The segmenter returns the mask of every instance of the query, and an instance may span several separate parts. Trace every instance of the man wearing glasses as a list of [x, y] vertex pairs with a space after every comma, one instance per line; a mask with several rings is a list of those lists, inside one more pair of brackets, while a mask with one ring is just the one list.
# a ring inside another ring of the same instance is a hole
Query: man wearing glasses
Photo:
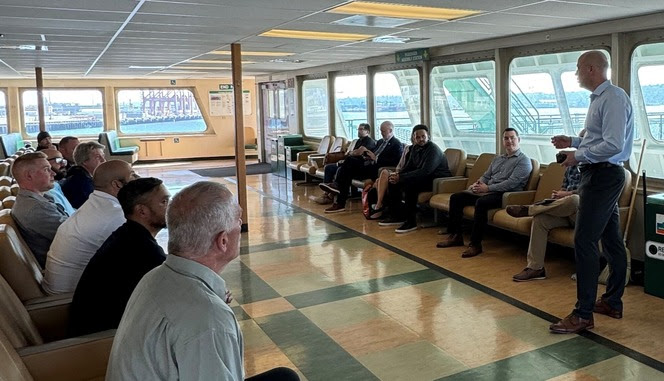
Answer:
[[47, 192], [54, 200], [55, 203], [61, 205], [70, 217], [75, 211], [75, 210], [64, 194], [59, 181], [64, 178], [66, 172], [67, 160], [63, 158], [61, 152], [56, 149], [46, 149], [41, 151], [47, 155], [47, 160], [51, 166], [51, 170], [55, 173], [54, 179], [55, 177], [54, 187]]

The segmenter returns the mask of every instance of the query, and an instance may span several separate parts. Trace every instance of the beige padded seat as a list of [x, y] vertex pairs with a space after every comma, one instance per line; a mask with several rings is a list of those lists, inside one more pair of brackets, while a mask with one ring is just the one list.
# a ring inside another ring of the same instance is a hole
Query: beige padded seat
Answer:
[[6, 197], [11, 196], [12, 196], [12, 190], [10, 186], [7, 186], [4, 185], [0, 186], [0, 200], [4, 200]]
[[445, 211], [449, 211], [449, 200], [452, 194], [466, 189], [483, 175], [489, 167], [491, 162], [496, 155], [492, 153], [482, 153], [477, 159], [468, 173], [468, 177], [454, 178], [443, 178], [434, 180], [433, 195], [429, 201], [430, 206], [437, 209]]
[[2, 207], [5, 209], [9, 209], [13, 208], [14, 205], [16, 200], [16, 196], [8, 196], [3, 199], [2, 200]]
[[[517, 192], [508, 192], [503, 195], [503, 206], [512, 205], [530, 205], [534, 203], [550, 197], [553, 191], [560, 189], [564, 178], [565, 168], [554, 162], [548, 165], [541, 175], [536, 190]], [[531, 229], [532, 217], [526, 217], [516, 218], [509, 215], [504, 208], [495, 213], [491, 223], [496, 226], [522, 234], [529, 235]]]
[[14, 348], [19, 348], [36, 345], [43, 344], [43, 339], [33, 322], [25, 307], [18, 298], [12, 289], [2, 276], [0, 278], [0, 300], [2, 300], [2, 307], [0, 310], [0, 329], [9, 340], [9, 341]]
[[18, 184], [14, 184], [10, 186], [11, 194], [11, 195], [16, 196], [18, 195], [19, 189], [20, 189]]
[[9, 160], [5, 159], [4, 161], [0, 162], [0, 176], [11, 176], [10, 170], [12, 159], [11, 163]]
[[21, 235], [19, 230], [15, 221], [11, 215], [11, 209], [2, 209], [0, 212], [0, 224], [10, 225], [16, 233], [23, 251], [30, 252], [34, 259], [34, 256]]
[[0, 186], [6, 186], [8, 187], [12, 185], [13, 183], [13, 178], [10, 176], [0, 176]]
[[41, 288], [41, 284], [43, 279], [41, 267], [31, 252], [24, 244], [17, 233], [10, 225], [0, 224], [0, 273], [23, 303], [32, 299], [43, 297], [47, 295]]
[[[317, 162], [317, 166], [315, 172], [316, 173], [311, 173], [311, 170], [309, 173], [321, 179], [325, 178], [324, 177], [324, 168], [323, 161], [320, 161], [320, 163]], [[348, 154], [353, 148], [355, 145], [358, 139], [354, 139], [349, 143], [346, 144], [343, 150]]]
[[[299, 167], [300, 171], [311, 175], [315, 175], [317, 168], [321, 167], [324, 160], [326, 154], [310, 154], [308, 157], [307, 162]], [[328, 153], [341, 152], [344, 150], [346, 143], [346, 138], [342, 137], [336, 137], [333, 142], [331, 147]]]
[[335, 137], [327, 135], [322, 138], [317, 150], [313, 151], [304, 151], [297, 153], [297, 161], [291, 161], [288, 165], [288, 167], [295, 170], [299, 170], [301, 166], [308, 163], [308, 159], [309, 155], [314, 154], [324, 154], [328, 153], [331, 147]]
[[[461, 176], [465, 173], [466, 167], [466, 163], [467, 157], [465, 151], [461, 149], [449, 148], [444, 151], [448, 163], [448, 167], [453, 177]], [[418, 198], [417, 203], [422, 204], [428, 203], [434, 193], [433, 190], [429, 192], [422, 192], [418, 194]]]

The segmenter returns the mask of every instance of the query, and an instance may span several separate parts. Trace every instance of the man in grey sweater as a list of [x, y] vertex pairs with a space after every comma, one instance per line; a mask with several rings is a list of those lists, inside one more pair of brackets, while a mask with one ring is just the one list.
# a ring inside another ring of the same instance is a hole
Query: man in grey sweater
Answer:
[[482, 252], [481, 243], [484, 231], [488, 221], [488, 210], [496, 208], [500, 208], [502, 204], [502, 196], [504, 192], [524, 190], [532, 169], [532, 162], [525, 154], [520, 151], [520, 138], [517, 131], [512, 128], [506, 128], [503, 133], [503, 143], [506, 153], [495, 157], [491, 163], [489, 168], [479, 180], [470, 186], [468, 190], [451, 195], [450, 202], [448, 237], [443, 241], [438, 243], [437, 247], [443, 248], [464, 245], [462, 229], [463, 210], [465, 206], [474, 205], [474, 221], [470, 245], [462, 254], [463, 258], [474, 257]]

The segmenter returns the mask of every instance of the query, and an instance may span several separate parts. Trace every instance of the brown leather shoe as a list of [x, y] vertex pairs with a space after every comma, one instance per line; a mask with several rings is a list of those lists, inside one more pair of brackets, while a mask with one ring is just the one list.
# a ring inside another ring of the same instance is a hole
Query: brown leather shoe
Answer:
[[437, 243], [436, 247], [441, 248], [445, 248], [459, 246], [464, 246], [463, 237], [461, 234], [450, 234], [445, 240]]
[[529, 208], [528, 206], [520, 205], [509, 205], [506, 207], [506, 211], [510, 216], [519, 218], [520, 217], [525, 217], [529, 215]]
[[592, 316], [588, 319], [583, 319], [572, 313], [566, 317], [558, 322], [550, 325], [549, 330], [554, 333], [566, 334], [571, 333], [577, 333], [581, 331], [590, 329], [594, 328], [594, 321]]
[[471, 243], [466, 250], [462, 253], [461, 257], [464, 258], [470, 258], [478, 255], [483, 252], [482, 251], [482, 246], [480, 245], [474, 245]]
[[615, 319], [622, 319], [622, 310], [614, 309], [606, 302], [601, 298], [596, 301], [593, 312], [608, 316]]

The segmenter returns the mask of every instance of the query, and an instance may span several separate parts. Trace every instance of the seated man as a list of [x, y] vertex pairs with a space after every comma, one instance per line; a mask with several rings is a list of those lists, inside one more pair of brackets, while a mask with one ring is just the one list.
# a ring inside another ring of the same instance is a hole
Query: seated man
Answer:
[[[230, 191], [223, 185], [212, 182], [198, 182], [181, 190], [172, 200], [167, 210], [168, 240], [168, 255], [164, 263], [146, 274], [137, 285], [128, 302], [114, 339], [106, 375], [107, 381], [126, 380], [129, 374], [135, 380], [179, 379], [184, 380], [244, 380], [242, 333], [233, 311], [227, 304], [226, 283], [218, 274], [239, 254], [241, 227], [241, 208]], [[256, 377], [262, 380], [298, 380], [297, 374], [290, 369], [278, 368]]]
[[[418, 193], [431, 191], [433, 186], [433, 179], [451, 176], [446, 157], [439, 147], [429, 139], [429, 131], [427, 126], [419, 124], [413, 128], [412, 135], [415, 142], [410, 150], [410, 154], [406, 163], [400, 172], [390, 172], [388, 190], [390, 203], [389, 210], [391, 217], [382, 221], [378, 224], [382, 226], [401, 224], [394, 232], [399, 233], [406, 233], [417, 229], [416, 218]], [[405, 193], [405, 206], [401, 202], [403, 193]]]
[[52, 142], [52, 138], [49, 132], [45, 131], [42, 131], [38, 133], [37, 138], [37, 145], [36, 150], [38, 151], [46, 149], [56, 149]]
[[60, 226], [48, 252], [44, 277], [42, 285], [45, 291], [51, 294], [65, 293], [74, 291], [82, 273], [90, 259], [109, 236], [115, 230], [126, 221], [117, 198], [118, 191], [126, 184], [133, 179], [134, 173], [127, 161], [113, 160], [102, 164], [95, 171], [94, 178], [95, 190], [88, 199], [75, 214]]
[[127, 221], [111, 234], [88, 263], [77, 285], [70, 310], [69, 333], [73, 337], [109, 329], [117, 328], [131, 294], [138, 283], [145, 274], [165, 261], [166, 255], [154, 237], [166, 226], [165, 214], [170, 194], [160, 179], [152, 178], [140, 178], [129, 183], [118, 192], [118, 198]]
[[54, 200], [57, 204], [61, 205], [70, 217], [75, 211], [75, 210], [64, 195], [61, 188], [59, 181], [63, 178], [65, 173], [66, 173], [65, 168], [67, 162], [59, 151], [55, 149], [45, 149], [41, 151], [47, 155], [47, 160], [50, 164], [52, 170], [55, 174], [54, 179], [55, 177], [54, 187], [47, 192]]
[[[364, 147], [369, 150], [375, 149], [376, 143], [374, 139], [369, 136], [371, 127], [368, 123], [359, 123], [357, 131], [358, 135], [358, 139], [353, 147], [347, 151], [346, 156], [348, 157], [357, 156], [361, 156], [363, 152], [359, 147]], [[325, 165], [324, 170], [324, 176], [323, 183], [332, 183], [339, 167], [344, 162], [342, 160], [338, 162]], [[328, 204], [334, 202], [334, 194], [332, 193], [324, 192], [323, 195], [311, 199], [318, 204]]]
[[94, 190], [94, 186], [92, 176], [98, 165], [106, 161], [104, 155], [104, 146], [94, 141], [77, 144], [74, 154], [76, 165], [68, 170], [67, 176], [62, 183], [63, 192], [74, 208], [80, 208]]
[[391, 121], [386, 121], [381, 124], [380, 128], [382, 137], [376, 144], [376, 148], [373, 151], [363, 146], [358, 148], [360, 155], [348, 157], [339, 168], [335, 177], [334, 182], [320, 184], [321, 189], [326, 192], [336, 194], [336, 200], [334, 204], [325, 210], [326, 213], [333, 213], [345, 211], [345, 205], [353, 178], [354, 179], [364, 179], [369, 178], [374, 179], [377, 177], [379, 168], [387, 166], [392, 167], [397, 165], [402, 154], [403, 146], [401, 142], [394, 136], [393, 131], [394, 127]]
[[506, 208], [507, 213], [514, 217], [534, 216], [531, 227], [530, 241], [527, 256], [527, 267], [518, 274], [513, 276], [513, 280], [519, 282], [546, 279], [546, 273], [544, 267], [544, 261], [548, 236], [549, 231], [557, 227], [574, 227], [579, 199], [577, 192], [580, 182], [580, 173], [577, 166], [567, 167], [561, 190], [553, 192], [551, 198], [555, 200], [549, 203], [545, 202], [538, 205], [525, 206], [517, 205], [511, 205]]
[[503, 143], [506, 153], [495, 157], [491, 163], [489, 168], [478, 181], [471, 185], [468, 190], [453, 194], [450, 199], [449, 221], [448, 230], [449, 236], [443, 241], [438, 243], [437, 247], [443, 248], [464, 245], [462, 229], [463, 210], [465, 206], [474, 205], [474, 222], [469, 247], [462, 254], [463, 258], [474, 257], [482, 252], [481, 240], [488, 221], [488, 210], [496, 208], [500, 208], [502, 204], [502, 196], [504, 192], [523, 190], [532, 170], [532, 164], [529, 158], [519, 148], [520, 139], [517, 131], [512, 128], [506, 128], [503, 133]]
[[11, 215], [14, 219], [21, 234], [37, 260], [41, 266], [45, 267], [47, 252], [58, 228], [69, 216], [61, 205], [55, 203], [52, 197], [45, 192], [54, 187], [54, 174], [45, 154], [41, 152], [25, 153], [17, 158], [11, 167], [12, 175], [16, 180], [20, 188], [14, 205], [11, 211]]
[[62, 156], [67, 162], [65, 169], [65, 173], [69, 171], [70, 168], [74, 166], [75, 161], [74, 160], [74, 151], [76, 147], [79, 143], [79, 139], [75, 137], [71, 136], [66, 136], [61, 139], [58, 146], [58, 150], [62, 153]]

